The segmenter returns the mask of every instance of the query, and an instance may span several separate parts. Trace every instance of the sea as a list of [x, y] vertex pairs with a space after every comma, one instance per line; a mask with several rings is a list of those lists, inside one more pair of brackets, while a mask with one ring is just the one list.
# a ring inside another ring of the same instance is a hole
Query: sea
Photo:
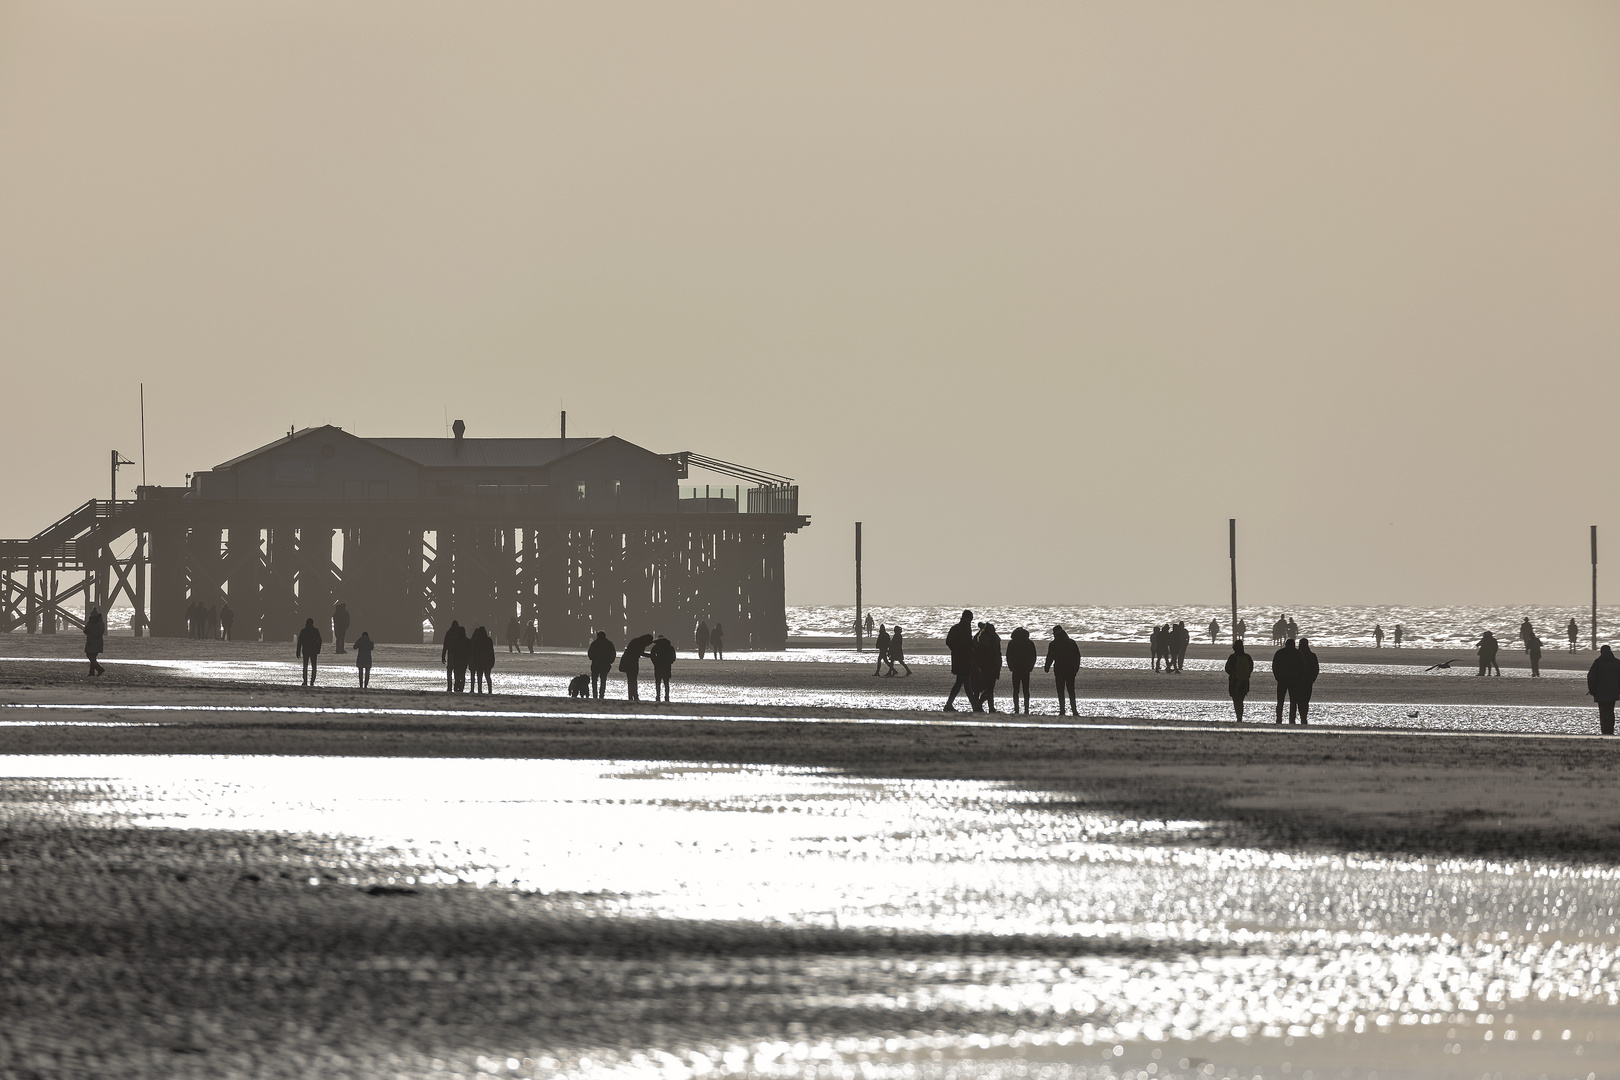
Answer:
[[[1395, 627], [1403, 627], [1403, 644], [1431, 649], [1472, 646], [1486, 629], [1506, 644], [1517, 643], [1520, 624], [1527, 617], [1548, 649], [1568, 643], [1568, 624], [1573, 617], [1583, 643], [1591, 637], [1591, 608], [1553, 606], [1490, 607], [1342, 606], [1239, 608], [1249, 640], [1270, 641], [1272, 627], [1279, 618], [1292, 618], [1314, 646], [1372, 646], [1374, 627], [1383, 626], [1386, 646], [1392, 645]], [[1049, 639], [1052, 626], [1061, 625], [1071, 636], [1084, 641], [1146, 642], [1153, 626], [1182, 620], [1197, 640], [1206, 640], [1211, 619], [1218, 621], [1221, 641], [1230, 641], [1230, 609], [1205, 606], [1015, 606], [965, 604], [961, 606], [868, 606], [862, 611], [888, 626], [901, 625], [910, 640], [942, 638], [965, 608], [973, 610], [977, 621], [991, 621], [1003, 634], [1022, 625], [1037, 639]], [[789, 637], [853, 637], [854, 606], [796, 606], [788, 608]], [[1620, 623], [1620, 605], [1598, 608], [1599, 638], [1606, 641]]]

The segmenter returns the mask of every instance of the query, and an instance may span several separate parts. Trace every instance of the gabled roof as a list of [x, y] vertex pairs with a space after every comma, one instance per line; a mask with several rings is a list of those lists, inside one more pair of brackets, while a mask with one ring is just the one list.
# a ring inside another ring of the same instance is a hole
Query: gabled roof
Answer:
[[[270, 451], [290, 446], [312, 435], [335, 435], [339, 437], [369, 444], [375, 445], [380, 441], [363, 439], [332, 425], [324, 425], [320, 427], [298, 429], [289, 436], [284, 437], [215, 466], [216, 470], [233, 468], [255, 457]], [[381, 446], [377, 448], [392, 453], [396, 452]]]
[[374, 438], [363, 440], [428, 468], [533, 468], [546, 466], [558, 459], [603, 441], [595, 438], [464, 438], [458, 441], [452, 438]]

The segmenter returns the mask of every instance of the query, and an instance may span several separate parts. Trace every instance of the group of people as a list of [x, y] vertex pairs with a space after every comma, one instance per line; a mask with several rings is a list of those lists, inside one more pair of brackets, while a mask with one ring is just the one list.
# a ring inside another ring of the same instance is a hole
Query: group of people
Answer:
[[[1162, 670], [1167, 673], [1180, 673], [1183, 669], [1187, 650], [1190, 644], [1190, 634], [1183, 621], [1177, 621], [1172, 624], [1154, 625], [1150, 631], [1149, 640], [1154, 672]], [[1218, 632], [1218, 625], [1212, 620], [1210, 633], [1212, 641]]]
[[[1273, 656], [1272, 670], [1277, 686], [1276, 724], [1282, 725], [1285, 703], [1288, 708], [1289, 724], [1308, 725], [1309, 708], [1315, 682], [1320, 674], [1320, 664], [1317, 656], [1310, 648], [1308, 638], [1299, 638], [1297, 643], [1289, 637]], [[1237, 721], [1242, 722], [1244, 718], [1244, 705], [1255, 664], [1252, 656], [1245, 651], [1241, 637], [1233, 641], [1233, 650], [1224, 667]]]
[[227, 601], [220, 605], [206, 605], [198, 598], [186, 607], [186, 619], [189, 638], [201, 640], [232, 640], [232, 629], [234, 622], [234, 612]]
[[477, 626], [470, 635], [457, 621], [453, 619], [441, 642], [441, 663], [446, 664], [447, 692], [464, 693], [466, 676], [470, 668], [474, 678], [474, 695], [492, 693], [492, 672], [495, 660], [495, 641], [484, 626]]
[[[905, 668], [905, 675], [909, 676], [913, 673], [905, 659], [905, 646], [903, 628], [897, 624], [891, 631], [879, 622], [877, 629], [876, 647], [877, 655], [877, 669], [873, 672], [874, 676], [881, 675], [892, 676], [896, 675], [896, 664]], [[885, 664], [889, 667], [887, 673], [883, 671]]]
[[608, 677], [613, 667], [615, 655], [619, 655], [618, 670], [626, 676], [627, 701], [639, 701], [639, 664], [644, 655], [652, 664], [655, 678], [655, 701], [669, 702], [673, 663], [678, 659], [674, 645], [662, 634], [646, 634], [632, 639], [620, 655], [604, 631], [599, 631], [587, 649], [587, 658], [590, 664], [590, 697], [597, 700], [605, 698]]
[[532, 619], [522, 623], [514, 614], [509, 620], [505, 629], [504, 640], [509, 653], [520, 653], [525, 646], [529, 653], [533, 654], [539, 638], [537, 622]]
[[[1397, 648], [1402, 647], [1405, 635], [1404, 624], [1397, 624], [1393, 630], [1393, 646]], [[1372, 633], [1374, 638], [1376, 648], [1382, 648], [1386, 634], [1380, 623], [1375, 623]]]
[[[1004, 665], [1011, 675], [1013, 714], [1030, 713], [1030, 684], [1038, 650], [1027, 629], [1019, 626], [1012, 631], [1003, 654], [1001, 639], [992, 623], [975, 621], [972, 610], [965, 610], [946, 636], [954, 682], [943, 711], [956, 712], [955, 701], [964, 690], [973, 712], [996, 713], [995, 689]], [[1044, 670], [1055, 674], [1060, 715], [1066, 715], [1065, 705], [1078, 717], [1074, 683], [1081, 661], [1079, 647], [1060, 625], [1053, 628], [1053, 640], [1048, 644]]]
[[[318, 669], [318, 658], [323, 649], [324, 639], [313, 618], [306, 618], [305, 626], [299, 631], [295, 641], [295, 656], [301, 659], [302, 686], [309, 687], [315, 686]], [[358, 683], [361, 689], [369, 687], [374, 643], [367, 632], [362, 632], [354, 642]], [[342, 632], [334, 630], [335, 652], [344, 653], [344, 638], [349, 625], [347, 611], [343, 607]]]
[[715, 659], [724, 659], [724, 645], [722, 624], [717, 621], [711, 629], [705, 620], [700, 620], [694, 631], [694, 646], [700, 660], [705, 658], [706, 651], [712, 651]]

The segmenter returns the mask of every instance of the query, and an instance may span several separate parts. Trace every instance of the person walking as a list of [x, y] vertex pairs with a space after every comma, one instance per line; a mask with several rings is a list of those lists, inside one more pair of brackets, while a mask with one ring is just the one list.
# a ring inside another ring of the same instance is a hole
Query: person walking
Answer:
[[1491, 631], [1485, 630], [1477, 646], [1479, 665], [1478, 676], [1486, 676], [1489, 670], [1499, 677], [1501, 673], [1497, 660], [1499, 644]]
[[233, 629], [235, 614], [227, 600], [222, 606], [219, 613], [219, 618], [223, 640], [233, 640]]
[[88, 676], [98, 676], [104, 674], [105, 669], [99, 662], [98, 657], [105, 649], [106, 624], [105, 619], [98, 607], [93, 607], [84, 622], [85, 652], [89, 662]]
[[1530, 639], [1535, 636], [1533, 626], [1527, 615], [1521, 623], [1518, 632], [1518, 636], [1523, 647], [1528, 651]]
[[603, 631], [598, 631], [595, 638], [588, 647], [587, 654], [590, 664], [592, 698], [598, 700], [605, 698], [607, 680], [617, 654], [615, 646]]
[[321, 651], [323, 642], [319, 630], [315, 625], [313, 618], [306, 618], [306, 625], [298, 634], [295, 647], [295, 655], [302, 658], [303, 685], [307, 687], [315, 685], [317, 670], [317, 657]]
[[1403, 624], [1397, 624], [1393, 633], [1393, 645], [1397, 648], [1401, 647], [1403, 643], [1404, 629]]
[[523, 635], [523, 627], [515, 614], [510, 617], [505, 629], [505, 642], [509, 653], [521, 652], [521, 639]]
[[1253, 657], [1245, 652], [1242, 639], [1234, 639], [1232, 651], [1223, 666], [1228, 678], [1228, 690], [1233, 703], [1237, 722], [1242, 723], [1245, 700], [1250, 687], [1250, 681], [1254, 666]]
[[1579, 635], [1579, 628], [1575, 619], [1571, 617], [1567, 627], [1567, 631], [1569, 646], [1569, 652], [1573, 653], [1577, 651], [1577, 647]]
[[523, 636], [523, 642], [529, 654], [533, 654], [538, 641], [538, 629], [536, 620], [532, 618], [524, 625]]
[[1246, 621], [1240, 617], [1235, 624], [1235, 636], [1237, 640], [1246, 641]]
[[1165, 628], [1157, 624], [1152, 627], [1149, 639], [1153, 670], [1157, 674], [1161, 669], [1161, 659], [1166, 651], [1165, 640]]
[[1217, 643], [1219, 635], [1219, 624], [1217, 619], [1212, 618], [1209, 625], [1208, 631], [1211, 644]]
[[994, 704], [994, 690], [1002, 669], [1002, 655], [1001, 640], [992, 623], [980, 622], [978, 634], [974, 640], [973, 657], [973, 683], [979, 704], [993, 714], [998, 712]]
[[1277, 687], [1276, 724], [1281, 725], [1283, 721], [1284, 706], [1288, 702], [1291, 689], [1298, 677], [1299, 657], [1293, 640], [1285, 640], [1283, 645], [1273, 656], [1273, 672]]
[[1299, 725], [1308, 725], [1308, 715], [1314, 684], [1320, 673], [1320, 665], [1317, 655], [1310, 649], [1308, 639], [1300, 637], [1297, 649], [1298, 657], [1295, 680], [1290, 689], [1290, 723], [1294, 722], [1296, 712]]
[[619, 671], [625, 675], [627, 680], [627, 701], [639, 701], [638, 681], [639, 677], [639, 663], [645, 651], [655, 640], [653, 635], [642, 635], [631, 640], [622, 654], [618, 667]]
[[704, 659], [710, 640], [710, 631], [706, 621], [700, 619], [694, 633], [694, 643], [696, 651], [700, 660]]
[[675, 648], [671, 642], [662, 635], [658, 635], [651, 647], [648, 654], [653, 666], [655, 678], [655, 701], [669, 702], [670, 698], [670, 685], [673, 665], [677, 657]]
[[1375, 642], [1375, 648], [1381, 649], [1383, 640], [1385, 635], [1381, 624], [1375, 624], [1373, 631], [1373, 635]]
[[374, 648], [374, 643], [368, 632], [362, 631], [361, 635], [354, 641], [354, 649], [358, 681], [361, 689], [368, 689], [372, 668], [372, 656]]
[[493, 637], [484, 626], [479, 626], [473, 632], [469, 640], [468, 655], [469, 664], [473, 675], [475, 695], [492, 693], [492, 671], [495, 660], [495, 643]]
[[909, 677], [912, 673], [905, 659], [905, 652], [902, 628], [896, 624], [890, 638], [888, 655], [889, 659], [887, 677], [896, 675], [895, 666], [897, 664], [905, 668], [905, 675]]
[[709, 643], [713, 656], [717, 660], [724, 660], [724, 651], [723, 628], [721, 623], [717, 621], [710, 632]]
[[951, 673], [955, 678], [943, 711], [955, 712], [954, 702], [959, 692], [965, 690], [975, 712], [980, 711], [978, 702], [972, 687], [973, 657], [973, 611], [964, 610], [960, 619], [947, 633], [945, 643], [951, 657]]
[[1011, 677], [1014, 714], [1020, 714], [1019, 698], [1022, 692], [1022, 714], [1029, 715], [1030, 710], [1029, 703], [1031, 674], [1037, 660], [1037, 648], [1026, 628], [1021, 626], [1013, 629], [1006, 647], [1006, 664]]
[[345, 652], [345, 644], [350, 623], [350, 617], [345, 603], [339, 600], [334, 607], [332, 618], [333, 639], [335, 644], [335, 652], [341, 654]]
[[881, 623], [878, 626], [878, 632], [875, 644], [877, 656], [877, 667], [872, 675], [877, 676], [882, 674], [884, 666], [888, 659], [888, 653], [890, 645], [890, 635]]
[[444, 635], [441, 648], [441, 663], [446, 664], [447, 682], [447, 692], [460, 693], [465, 692], [465, 677], [469, 659], [469, 641], [465, 629], [454, 619]]
[[873, 635], [874, 625], [874, 620], [872, 615], [869, 611], [865, 616], [864, 625], [865, 636], [870, 637]]
[[1540, 664], [1543, 648], [1543, 644], [1539, 636], [1532, 633], [1526, 642], [1526, 648], [1531, 668], [1531, 677], [1536, 678], [1540, 677]]
[[1174, 660], [1174, 669], [1177, 674], [1182, 673], [1187, 650], [1190, 644], [1191, 635], [1184, 622], [1178, 619], [1171, 632], [1171, 644]]
[[1603, 645], [1598, 656], [1590, 667], [1587, 677], [1588, 694], [1594, 698], [1600, 712], [1600, 732], [1604, 735], [1613, 735], [1615, 731], [1615, 701], [1620, 698], [1620, 658], [1615, 657], [1609, 645]]
[[1078, 644], [1069, 636], [1061, 625], [1055, 625], [1046, 653], [1042, 671], [1055, 673], [1060, 718], [1065, 715], [1065, 694], [1070, 710], [1077, 719], [1078, 711], [1075, 699], [1075, 680], [1081, 664], [1081, 656]]

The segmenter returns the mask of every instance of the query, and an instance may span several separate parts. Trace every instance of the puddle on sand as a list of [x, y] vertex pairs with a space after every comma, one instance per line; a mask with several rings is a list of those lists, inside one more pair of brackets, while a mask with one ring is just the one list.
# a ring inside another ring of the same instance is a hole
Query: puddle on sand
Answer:
[[[1616, 869], [1536, 861], [1410, 860], [1257, 849], [1228, 844], [1210, 823], [1136, 821], [1090, 811], [1084, 804], [987, 782], [867, 780], [810, 769], [568, 761], [186, 757], [0, 757], [5, 820], [42, 824], [275, 831], [331, 838], [307, 870], [313, 887], [465, 884], [553, 895], [599, 919], [684, 919], [715, 927], [713, 947], [659, 973], [658, 993], [723, 999], [725, 1007], [657, 1040], [628, 1022], [618, 1042], [482, 1047], [471, 1068], [508, 1075], [594, 1074], [862, 1076], [1167, 1076], [1301, 1075], [1299, 1063], [1353, 1062], [1370, 1045], [1463, 1055], [1478, 1073], [1522, 1050], [1526, 1069], [1584, 1075], [1596, 1047], [1620, 1042], [1620, 892]], [[975, 948], [777, 956], [727, 956], [726, 932], [741, 923], [784, 933], [805, 930], [975, 936]], [[793, 1039], [746, 1037], [747, 1017], [784, 1016], [803, 1018]], [[634, 959], [598, 961], [603, 984], [647, 978], [646, 965]]]

